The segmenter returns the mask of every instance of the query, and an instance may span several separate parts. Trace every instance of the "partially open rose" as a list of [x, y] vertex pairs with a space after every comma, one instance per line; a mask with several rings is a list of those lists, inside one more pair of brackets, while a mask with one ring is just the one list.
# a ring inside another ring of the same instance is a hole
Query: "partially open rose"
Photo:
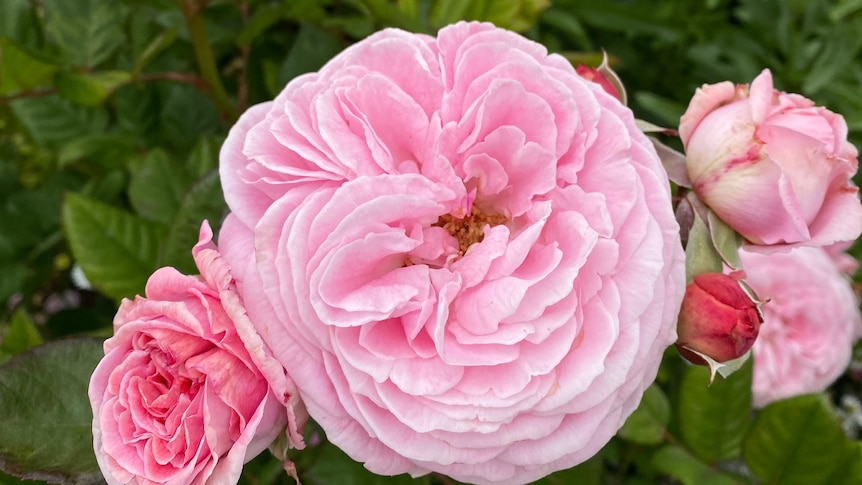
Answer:
[[663, 350], [675, 340], [675, 322], [684, 288], [684, 257], [671, 207], [669, 182], [650, 141], [638, 131], [631, 112], [596, 84], [580, 78], [567, 60], [516, 34], [480, 23], [461, 23], [442, 29], [436, 38], [385, 29], [346, 49], [319, 72], [294, 79], [274, 101], [251, 108], [232, 130], [221, 152], [221, 172], [226, 198], [234, 214], [225, 222], [218, 241], [236, 273], [252, 322], [294, 379], [312, 417], [322, 426], [330, 440], [375, 473], [386, 474], [440, 472], [469, 483], [524, 483], [588, 459], [607, 443], [637, 405], [656, 374]]
[[114, 320], [115, 335], [105, 342], [105, 355], [91, 378], [89, 392], [94, 414], [93, 429], [95, 454], [108, 484], [224, 484], [237, 483], [244, 463], [265, 449], [288, 426], [289, 439], [294, 446], [303, 446], [298, 430], [307, 419], [294, 388], [281, 365], [272, 358], [250, 324], [235, 289], [230, 270], [213, 245], [208, 224], [201, 229], [201, 239], [193, 251], [201, 277], [182, 275], [172, 268], [161, 268], [150, 277], [146, 289], [147, 298], [124, 300]]
[[764, 322], [753, 348], [754, 366], [753, 397], [755, 407], [761, 407], [775, 400], [826, 389], [849, 365], [853, 343], [862, 335], [862, 322], [857, 301], [848, 281], [824, 249], [818, 248], [797, 248], [787, 253], [762, 254], [743, 250], [739, 254], [748, 277], [747, 281], [761, 298], [771, 300], [763, 308]]
[[847, 125], [842, 117], [801, 96], [773, 90], [771, 73], [765, 69], [750, 85], [737, 85], [727, 82], [704, 86], [696, 92], [680, 122], [679, 133], [685, 147], [689, 177], [698, 196], [721, 218], [752, 243], [759, 245], [791, 246], [804, 245], [819, 246], [856, 239], [862, 231], [862, 211], [857, 188], [850, 182], [858, 167], [857, 151], [847, 140]]

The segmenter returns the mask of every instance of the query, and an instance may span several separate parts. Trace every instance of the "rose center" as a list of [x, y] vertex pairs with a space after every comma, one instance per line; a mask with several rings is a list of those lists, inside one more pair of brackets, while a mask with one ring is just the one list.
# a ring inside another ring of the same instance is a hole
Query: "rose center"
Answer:
[[470, 214], [463, 218], [457, 218], [450, 214], [445, 214], [439, 217], [438, 221], [434, 225], [443, 228], [453, 237], [458, 241], [459, 249], [459, 256], [463, 256], [471, 245], [481, 242], [484, 237], [484, 227], [486, 224], [492, 227], [502, 224], [506, 222], [505, 216], [498, 214], [484, 214], [479, 208], [474, 205]]

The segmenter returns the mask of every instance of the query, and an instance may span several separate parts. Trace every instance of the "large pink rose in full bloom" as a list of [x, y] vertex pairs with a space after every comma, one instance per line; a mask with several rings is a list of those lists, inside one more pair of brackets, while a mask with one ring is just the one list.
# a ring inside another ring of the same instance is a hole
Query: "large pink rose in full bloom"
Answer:
[[379, 32], [345, 50], [317, 73], [296, 77], [273, 102], [252, 107], [233, 128], [221, 152], [221, 178], [231, 213], [218, 239], [235, 272], [252, 321], [277, 358], [289, 369], [311, 414], [334, 444], [378, 474], [441, 472], [463, 481], [479, 483], [522, 483], [587, 460], [605, 444], [637, 406], [646, 387], [654, 380], [663, 350], [675, 340], [675, 322], [684, 288], [684, 258], [671, 205], [668, 179], [649, 141], [638, 131], [630, 111], [598, 85], [581, 79], [565, 58], [548, 54], [542, 46], [489, 24], [461, 23], [442, 29], [436, 38], [393, 30]]
[[799, 95], [774, 90], [770, 71], [765, 70], [749, 85], [737, 85], [727, 82], [704, 86], [696, 92], [680, 122], [679, 133], [685, 147], [688, 172], [695, 192], [716, 214], [751, 242], [758, 245], [795, 246], [802, 245], [819, 246], [856, 239], [862, 231], [862, 210], [857, 189], [850, 180], [858, 168], [857, 149], [847, 141], [847, 125], [842, 117]]
[[295, 447], [304, 446], [298, 430], [307, 419], [295, 389], [280, 363], [274, 359], [249, 322], [235, 288], [229, 268], [212, 243], [209, 225], [203, 224], [200, 240], [193, 252], [201, 277], [182, 275], [171, 267], [157, 270], [148, 280], [145, 299], [124, 300], [114, 320], [114, 335], [104, 343], [105, 355], [90, 380], [89, 393], [94, 415], [93, 426], [95, 456], [108, 484], [236, 484], [244, 463], [263, 451], [287, 425], [288, 439]]
[[853, 345], [862, 331], [862, 319], [855, 296], [846, 277], [834, 263], [832, 258], [824, 249], [800, 247], [785, 253], [764, 254], [742, 250], [739, 255], [747, 276], [746, 281], [757, 293], [759, 298], [771, 300], [763, 306], [764, 322], [760, 328], [760, 333], [753, 347], [754, 369], [753, 394], [754, 406], [761, 407], [773, 401], [801, 394], [823, 391], [844, 372], [850, 362]]

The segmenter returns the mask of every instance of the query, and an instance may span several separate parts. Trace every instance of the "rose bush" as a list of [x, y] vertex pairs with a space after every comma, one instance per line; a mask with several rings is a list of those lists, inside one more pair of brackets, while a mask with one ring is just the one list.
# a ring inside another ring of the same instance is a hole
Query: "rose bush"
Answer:
[[636, 127], [632, 113], [597, 84], [583, 80], [563, 57], [548, 54], [543, 46], [489, 24], [461, 23], [442, 29], [436, 38], [388, 29], [349, 47], [317, 72], [294, 79], [274, 101], [250, 108], [233, 128], [222, 149], [220, 168], [226, 199], [232, 211], [220, 233], [219, 244], [234, 270], [252, 321], [277, 358], [290, 370], [311, 415], [336, 445], [377, 474], [440, 472], [471, 483], [523, 483], [586, 460], [605, 444], [637, 406], [646, 387], [654, 380], [663, 350], [675, 340], [675, 322], [684, 287], [684, 257], [671, 207], [669, 183], [650, 142]]
[[804, 97], [774, 90], [770, 71], [765, 70], [749, 85], [737, 85], [727, 82], [704, 86], [696, 92], [680, 122], [679, 133], [685, 148], [689, 177], [698, 196], [726, 222], [751, 242], [758, 245], [823, 245], [856, 239], [862, 231], [862, 212], [857, 189], [850, 180], [858, 168], [857, 151], [847, 140], [847, 127], [843, 117], [813, 103]]
[[89, 393], [94, 415], [93, 424], [94, 448], [99, 466], [109, 484], [237, 483], [244, 463], [263, 451], [287, 425], [289, 441], [296, 447], [304, 446], [298, 430], [307, 419], [293, 384], [254, 331], [245, 314], [228, 267], [212, 243], [209, 225], [203, 224], [200, 240], [193, 252], [201, 277], [182, 275], [171, 267], [157, 270], [148, 281], [145, 299], [124, 300], [114, 320], [115, 335], [104, 342], [105, 357], [98, 365], [90, 381]]
[[753, 384], [753, 402], [756, 407], [761, 407], [773, 401], [800, 394], [822, 391], [844, 371], [850, 362], [852, 347], [862, 331], [862, 322], [857, 301], [848, 281], [835, 265], [829, 254], [821, 248], [809, 248], [801, 247], [786, 253], [764, 254], [741, 250], [740, 258], [748, 276], [746, 280], [761, 298], [770, 300], [763, 306], [764, 322], [753, 348], [754, 367]]

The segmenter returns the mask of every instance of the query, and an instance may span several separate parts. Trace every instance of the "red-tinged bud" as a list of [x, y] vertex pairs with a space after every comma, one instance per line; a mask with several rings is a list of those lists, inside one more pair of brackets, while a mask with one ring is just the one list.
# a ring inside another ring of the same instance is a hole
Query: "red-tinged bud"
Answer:
[[622, 101], [622, 98], [618, 89], [599, 69], [588, 67], [582, 64], [576, 68], [576, 72], [583, 78], [589, 81], [595, 82], [601, 86], [605, 92]]
[[678, 340], [676, 344], [682, 356], [693, 363], [701, 365], [707, 364], [696, 352], [703, 354], [718, 362], [726, 362], [743, 356], [753, 345], [763, 320], [757, 304], [742, 287], [737, 276], [731, 276], [718, 273], [704, 273], [696, 276], [686, 289], [678, 322]]

